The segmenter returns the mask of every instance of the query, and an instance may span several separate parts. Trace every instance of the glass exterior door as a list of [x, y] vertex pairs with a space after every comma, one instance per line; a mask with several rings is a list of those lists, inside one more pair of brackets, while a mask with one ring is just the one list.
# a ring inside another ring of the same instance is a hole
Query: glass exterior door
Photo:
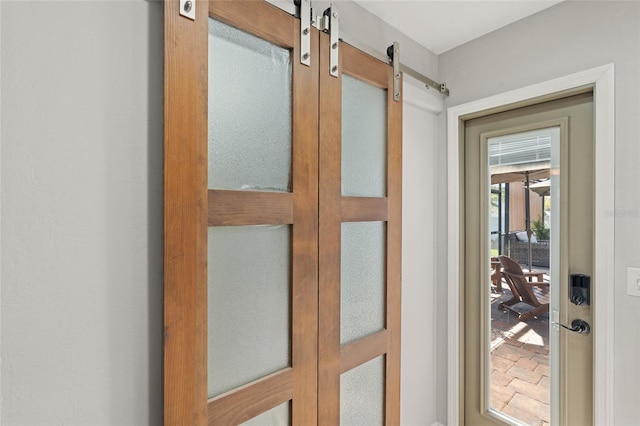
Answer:
[[[542, 424], [551, 422], [552, 390], [551, 365], [557, 363], [558, 345], [550, 334], [549, 307], [557, 304], [559, 299], [558, 272], [549, 266], [558, 258], [550, 247], [549, 231], [557, 237], [550, 240], [559, 245], [558, 203], [549, 206], [554, 214], [544, 218], [545, 197], [549, 196], [550, 177], [560, 178], [559, 162], [553, 160], [552, 153], [560, 150], [560, 125], [512, 133], [507, 130], [483, 136], [486, 147], [487, 161], [491, 184], [510, 184], [509, 196], [505, 198], [511, 220], [511, 227], [506, 234], [511, 235], [501, 252], [491, 254], [498, 262], [491, 272], [498, 278], [492, 280], [487, 307], [490, 316], [484, 350], [489, 364], [484, 379], [490, 410], [498, 416], [504, 416], [526, 424]], [[525, 278], [525, 287], [521, 286], [522, 280], [516, 275], [511, 275], [511, 271], [519, 268]], [[517, 294], [518, 287], [532, 289], [532, 294]], [[548, 227], [555, 217], [556, 226]]]
[[176, 15], [174, 0], [166, 2], [166, 47], [165, 282], [165, 424], [246, 424], [250, 425], [397, 424], [399, 420], [401, 137], [401, 104], [391, 97], [392, 68], [341, 42], [339, 79], [329, 75], [329, 36], [311, 27], [311, 67], [300, 64], [300, 21], [264, 1], [217, 1], [195, 4], [209, 11], [197, 13], [195, 22]]
[[[557, 323], [567, 325], [578, 319], [592, 324], [595, 319], [590, 304], [581, 302], [577, 303], [570, 296], [569, 276], [576, 273], [593, 276], [593, 112], [592, 93], [586, 92], [527, 107], [471, 119], [465, 122], [464, 154], [465, 158], [465, 251], [464, 410], [465, 424], [494, 425], [593, 424], [593, 334], [562, 329]], [[509, 184], [507, 243], [500, 253], [491, 253], [490, 236], [491, 184]]]

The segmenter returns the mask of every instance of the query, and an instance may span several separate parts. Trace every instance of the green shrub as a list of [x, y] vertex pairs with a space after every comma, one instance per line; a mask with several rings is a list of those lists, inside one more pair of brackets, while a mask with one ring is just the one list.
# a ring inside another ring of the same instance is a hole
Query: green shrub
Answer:
[[545, 225], [541, 219], [539, 215], [537, 220], [532, 221], [532, 231], [533, 233], [539, 241], [548, 241], [550, 236], [550, 228]]

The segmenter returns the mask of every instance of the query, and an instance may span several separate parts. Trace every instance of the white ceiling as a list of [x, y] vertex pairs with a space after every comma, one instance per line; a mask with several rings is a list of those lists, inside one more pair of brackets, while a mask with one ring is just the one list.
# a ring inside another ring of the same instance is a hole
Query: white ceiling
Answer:
[[456, 0], [442, 1], [420, 0], [353, 0], [358, 4], [433, 52], [439, 54], [549, 7], [563, 0], [499, 0], [495, 1], [477, 0]]

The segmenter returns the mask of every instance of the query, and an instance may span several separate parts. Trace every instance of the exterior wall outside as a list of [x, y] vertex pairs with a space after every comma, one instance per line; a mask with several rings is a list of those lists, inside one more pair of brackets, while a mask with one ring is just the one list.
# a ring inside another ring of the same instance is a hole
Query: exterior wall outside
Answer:
[[[634, 327], [640, 320], [640, 299], [626, 295], [626, 267], [640, 265], [640, 146], [638, 142], [640, 107], [640, 89], [637, 77], [640, 73], [640, 2], [596, 1], [573, 1], [560, 4], [440, 55], [440, 76], [451, 89], [451, 96], [446, 102], [447, 107], [461, 104], [610, 63], [615, 63], [616, 102], [615, 179], [615, 206], [595, 206], [615, 217], [615, 282], [600, 285], [615, 285], [615, 340], [614, 413], [616, 426], [637, 425], [640, 421], [640, 407], [635, 396], [639, 393], [640, 372], [628, 368], [640, 355], [640, 337]], [[446, 334], [439, 332], [437, 346], [446, 345]], [[438, 418], [441, 422], [447, 415], [438, 404]], [[439, 138], [441, 146], [446, 143], [446, 135]], [[446, 156], [443, 149], [440, 160], [445, 161]], [[446, 297], [439, 301], [445, 305]]]
[[[123, 1], [0, 2], [1, 146], [0, 178], [2, 198], [0, 207], [1, 245], [0, 293], [1, 299], [1, 376], [0, 423], [10, 425], [32, 424], [99, 425], [157, 425], [162, 423], [162, 287], [163, 3], [158, 1], [127, 0]], [[425, 266], [436, 271], [433, 242], [425, 244], [436, 231], [434, 219], [419, 218], [415, 215], [404, 218], [406, 224], [425, 222], [412, 236], [419, 249], [405, 248], [403, 255], [405, 322], [416, 321], [403, 331], [403, 385], [402, 416], [419, 424], [435, 423], [436, 361], [433, 349], [437, 280], [420, 277]], [[436, 203], [424, 196], [436, 192], [437, 180], [421, 181], [432, 174], [421, 169], [420, 159], [437, 168], [434, 113], [409, 106], [405, 123], [405, 152], [412, 156], [408, 169], [421, 174], [405, 187], [404, 213], [421, 212], [433, 216]], [[437, 80], [437, 56], [349, 1], [340, 3], [342, 29], [382, 51], [394, 40], [399, 40], [408, 65]], [[411, 382], [410, 377], [422, 377], [427, 383]], [[412, 357], [415, 352], [431, 358]]]
[[[527, 267], [529, 259], [529, 245], [528, 241], [519, 241], [514, 234], [511, 234], [508, 239], [508, 249], [505, 254], [507, 255], [524, 267]], [[540, 267], [549, 268], [550, 266], [549, 256], [550, 252], [550, 241], [539, 241], [531, 244], [531, 251], [532, 265]]]
[[[516, 232], [526, 230], [525, 215], [525, 192], [524, 183], [518, 182], [513, 182], [509, 184], [509, 210], [510, 214], [509, 219], [509, 232]], [[530, 217], [531, 221], [537, 220], [542, 214], [542, 197], [530, 190]]]

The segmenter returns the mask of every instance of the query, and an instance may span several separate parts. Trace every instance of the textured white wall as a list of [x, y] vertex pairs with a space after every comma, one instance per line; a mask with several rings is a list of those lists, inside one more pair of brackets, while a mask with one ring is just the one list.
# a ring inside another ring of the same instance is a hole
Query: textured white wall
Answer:
[[[615, 384], [615, 426], [640, 425], [640, 406], [637, 401], [640, 390], [640, 371], [632, 367], [640, 357], [640, 335], [637, 331], [637, 325], [640, 321], [640, 299], [626, 295], [626, 267], [640, 265], [640, 145], [637, 138], [640, 133], [640, 38], [640, 1], [568, 1], [480, 38], [439, 56], [440, 76], [451, 88], [451, 96], [446, 102], [446, 107], [457, 105], [610, 63], [615, 63], [616, 104], [615, 179], [615, 230], [615, 282], [600, 285], [615, 285]], [[439, 348], [446, 344], [446, 332], [440, 331], [438, 342]], [[446, 147], [445, 134], [440, 139], [440, 146]], [[445, 150], [440, 152], [440, 161], [445, 162]], [[438, 405], [439, 419], [446, 418]], [[446, 296], [440, 299], [442, 306], [446, 305]], [[601, 209], [609, 209], [609, 206], [595, 206]], [[443, 256], [439, 262], [447, 260]]]
[[1, 20], [2, 127], [1, 190], [2, 262], [1, 289], [2, 425], [104, 425], [161, 424], [162, 343], [162, 207], [163, 15], [161, 2], [129, 1], [105, 2], [3, 2]]
[[409, 77], [405, 77], [403, 99], [403, 197], [402, 328], [401, 425], [432, 425], [436, 420], [437, 386], [436, 382], [437, 354], [435, 348], [437, 317], [437, 287], [435, 254], [437, 249], [436, 238], [436, 191], [438, 183], [437, 172], [437, 114], [442, 111], [443, 104], [441, 95], [426, 90]]

